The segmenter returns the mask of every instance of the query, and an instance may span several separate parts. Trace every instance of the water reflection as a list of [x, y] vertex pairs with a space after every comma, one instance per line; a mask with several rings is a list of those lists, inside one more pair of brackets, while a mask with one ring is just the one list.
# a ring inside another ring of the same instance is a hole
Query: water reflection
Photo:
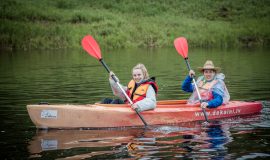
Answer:
[[185, 131], [175, 131], [175, 126], [168, 127], [166, 132], [162, 131], [164, 129], [155, 129], [155, 131], [161, 131], [163, 133], [167, 133], [165, 137], [147, 139], [147, 140], [147, 142], [143, 142], [146, 140], [144, 137], [143, 139], [139, 138], [139, 142], [128, 143], [127, 147], [131, 156], [138, 158], [152, 158], [156, 157], [163, 158], [176, 158], [191, 159], [222, 159], [227, 158], [227, 147], [225, 147], [226, 144], [232, 141], [231, 133], [229, 131], [229, 125], [221, 122], [221, 121], [212, 122], [206, 126], [199, 123], [193, 123], [193, 127], [187, 129], [186, 127]]
[[[140, 128], [132, 128], [92, 130], [37, 130], [36, 137], [35, 135], [29, 144], [28, 149], [31, 154], [30, 158], [44, 157], [65, 158], [63, 159], [76, 158], [100, 158], [111, 159], [123, 157], [139, 159], [168, 158], [199, 159], [230, 159], [232, 155], [228, 154], [227, 144], [233, 142], [233, 135], [246, 134], [251, 132], [239, 132], [232, 134], [230, 129], [240, 125], [236, 122], [243, 121], [243, 118], [237, 116], [237, 118], [215, 121], [211, 121], [210, 125], [204, 125], [200, 122], [194, 122], [184, 123], [172, 126], [152, 126], [148, 129]], [[251, 117], [253, 121], [258, 121], [260, 117], [256, 115], [255, 117]]]
[[113, 147], [121, 145], [123, 143], [128, 143], [133, 138], [138, 136], [143, 133], [143, 130], [137, 129], [131, 129], [129, 130], [37, 130], [36, 136], [32, 140], [29, 144], [28, 150], [33, 154], [38, 154], [44, 151], [55, 150], [59, 150], [75, 148], [86, 147], [92, 147], [96, 148], [101, 147]]
[[[215, 122], [212, 122], [210, 125], [205, 128], [203, 128], [203, 130], [201, 133], [199, 138], [197, 139], [200, 139], [204, 141], [204, 144], [202, 144], [196, 147], [194, 147], [195, 151], [197, 148], [199, 154], [194, 158], [205, 157], [212, 159], [224, 159], [227, 154], [227, 148], [224, 146], [232, 140], [231, 134], [229, 130], [229, 126], [225, 124], [222, 124], [218, 121]], [[228, 158], [227, 156], [226, 160]]]

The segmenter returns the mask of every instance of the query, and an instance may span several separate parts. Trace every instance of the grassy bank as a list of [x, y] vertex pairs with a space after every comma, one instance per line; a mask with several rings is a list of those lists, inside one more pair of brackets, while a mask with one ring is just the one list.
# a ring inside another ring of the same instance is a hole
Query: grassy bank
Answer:
[[180, 36], [185, 36], [188, 40], [190, 46], [197, 47], [231, 47], [254, 46], [268, 46], [270, 37], [270, 0], [221, 0], [217, 1], [211, 0], [147, 0], [105, 0], [101, 1], [97, 0], [29, 0], [1, 0], [1, 18], [0, 16], [1, 25], [0, 29], [1, 33], [1, 48], [23, 49], [40, 48], [76, 48], [80, 47], [80, 42], [83, 36], [87, 34], [92, 34], [102, 47], [111, 48], [146, 47], [164, 47], [173, 46], [173, 40]]

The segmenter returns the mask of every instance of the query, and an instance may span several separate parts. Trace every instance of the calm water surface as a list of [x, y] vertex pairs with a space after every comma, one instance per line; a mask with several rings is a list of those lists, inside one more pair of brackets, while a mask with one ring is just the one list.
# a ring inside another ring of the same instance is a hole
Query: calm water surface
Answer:
[[[108, 74], [98, 61], [81, 50], [27, 51], [5, 52], [1, 50], [0, 57], [0, 117], [1, 121], [0, 136], [1, 157], [5, 159], [241, 159], [270, 159], [270, 153], [270, 61], [269, 50], [255, 49], [243, 50], [214, 50], [190, 49], [189, 56], [191, 66], [195, 69], [209, 59], [213, 60], [216, 66], [220, 66], [226, 77], [225, 81], [233, 100], [258, 101], [263, 102], [263, 109], [260, 114], [224, 119], [213, 121], [207, 126], [199, 122], [186, 123], [169, 126], [152, 126], [148, 129], [140, 128], [117, 128], [89, 130], [36, 130], [26, 111], [26, 105], [40, 102], [84, 104], [98, 101], [105, 97], [113, 97], [108, 82]], [[188, 72], [183, 59], [177, 53], [173, 47], [168, 49], [146, 50], [135, 49], [131, 50], [104, 50], [102, 54], [106, 63], [116, 74], [124, 85], [131, 79], [131, 68], [139, 62], [145, 64], [151, 76], [155, 76], [159, 87], [158, 99], [187, 99], [190, 95], [180, 90], [181, 83]]]

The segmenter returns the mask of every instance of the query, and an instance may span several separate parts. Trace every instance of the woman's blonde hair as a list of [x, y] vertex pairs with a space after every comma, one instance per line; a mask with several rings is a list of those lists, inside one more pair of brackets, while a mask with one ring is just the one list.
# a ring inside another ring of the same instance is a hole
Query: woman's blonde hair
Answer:
[[144, 78], [144, 80], [149, 79], [149, 75], [147, 70], [145, 66], [142, 64], [141, 63], [137, 64], [137, 65], [133, 67], [132, 72], [133, 75], [133, 70], [138, 69], [140, 69], [142, 71]]

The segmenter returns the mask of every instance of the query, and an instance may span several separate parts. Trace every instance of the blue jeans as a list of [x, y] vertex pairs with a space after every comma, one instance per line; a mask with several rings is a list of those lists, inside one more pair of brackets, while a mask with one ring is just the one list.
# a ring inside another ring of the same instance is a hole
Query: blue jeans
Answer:
[[120, 99], [114, 99], [108, 98], [104, 98], [101, 102], [101, 104], [124, 104], [124, 101]]

